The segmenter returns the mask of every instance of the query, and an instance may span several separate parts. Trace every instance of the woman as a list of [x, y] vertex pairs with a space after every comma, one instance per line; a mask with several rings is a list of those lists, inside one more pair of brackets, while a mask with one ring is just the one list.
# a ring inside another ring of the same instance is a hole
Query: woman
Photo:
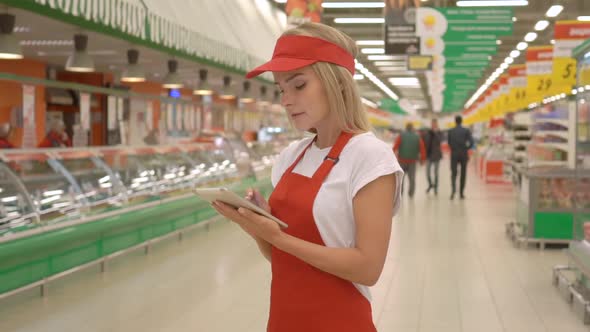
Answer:
[[315, 137], [294, 142], [281, 153], [272, 171], [273, 192], [268, 203], [258, 192], [250, 190], [247, 198], [290, 225], [283, 230], [274, 222], [245, 209], [236, 210], [220, 202], [213, 203], [217, 211], [238, 224], [256, 240], [262, 254], [271, 262], [272, 274], [270, 315], [267, 330], [272, 332], [307, 331], [353, 331], [357, 332], [376, 331], [371, 315], [370, 297], [368, 287], [376, 283], [382, 271], [388, 247], [393, 216], [399, 205], [399, 190], [403, 173], [391, 149], [371, 133], [366, 115], [360, 100], [358, 89], [353, 79], [356, 48], [354, 41], [337, 30], [321, 24], [307, 23], [285, 33], [277, 42], [272, 60], [249, 73], [246, 77], [251, 78], [265, 71], [272, 71], [276, 82], [282, 93], [281, 101], [295, 127], [300, 130], [315, 132]]
[[51, 123], [50, 131], [47, 134], [43, 141], [39, 144], [38, 148], [51, 148], [68, 147], [72, 147], [72, 142], [67, 133], [65, 129], [65, 125], [63, 121], [55, 119]]

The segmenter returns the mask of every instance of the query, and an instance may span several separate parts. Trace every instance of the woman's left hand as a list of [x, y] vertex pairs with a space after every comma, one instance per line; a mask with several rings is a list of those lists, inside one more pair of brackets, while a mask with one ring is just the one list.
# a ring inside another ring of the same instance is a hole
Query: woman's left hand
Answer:
[[277, 223], [246, 208], [242, 208], [236, 209], [220, 201], [215, 201], [212, 205], [221, 215], [236, 223], [251, 235], [262, 239], [272, 244], [273, 244], [284, 234]]

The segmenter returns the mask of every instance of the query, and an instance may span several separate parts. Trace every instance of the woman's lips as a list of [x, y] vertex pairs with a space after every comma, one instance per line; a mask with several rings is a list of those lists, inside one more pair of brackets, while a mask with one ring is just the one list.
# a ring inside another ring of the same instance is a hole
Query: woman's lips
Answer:
[[299, 116], [305, 114], [302, 112], [300, 113], [292, 113], [291, 116], [293, 118], [295, 118]]

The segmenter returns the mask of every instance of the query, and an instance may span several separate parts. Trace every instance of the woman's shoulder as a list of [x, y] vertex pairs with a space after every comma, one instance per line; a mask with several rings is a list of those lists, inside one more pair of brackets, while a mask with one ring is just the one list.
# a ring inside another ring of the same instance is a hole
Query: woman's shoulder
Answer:
[[377, 137], [374, 133], [370, 132], [366, 132], [359, 134], [355, 135], [351, 140], [349, 147], [352, 152], [367, 153], [380, 153], [391, 152], [393, 155], [393, 151], [391, 146], [382, 140]]

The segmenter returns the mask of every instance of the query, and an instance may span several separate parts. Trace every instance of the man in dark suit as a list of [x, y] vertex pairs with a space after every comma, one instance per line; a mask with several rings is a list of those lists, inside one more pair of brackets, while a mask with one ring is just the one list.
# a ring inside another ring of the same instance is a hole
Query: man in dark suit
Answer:
[[474, 144], [473, 138], [470, 131], [462, 126], [462, 117], [459, 115], [455, 117], [456, 127], [450, 130], [448, 134], [448, 143], [451, 150], [452, 193], [450, 198], [453, 199], [456, 193], [456, 186], [457, 168], [460, 163], [461, 167], [460, 192], [460, 198], [465, 199], [464, 191], [466, 182], [466, 178], [468, 158], [468, 150], [472, 148]]

